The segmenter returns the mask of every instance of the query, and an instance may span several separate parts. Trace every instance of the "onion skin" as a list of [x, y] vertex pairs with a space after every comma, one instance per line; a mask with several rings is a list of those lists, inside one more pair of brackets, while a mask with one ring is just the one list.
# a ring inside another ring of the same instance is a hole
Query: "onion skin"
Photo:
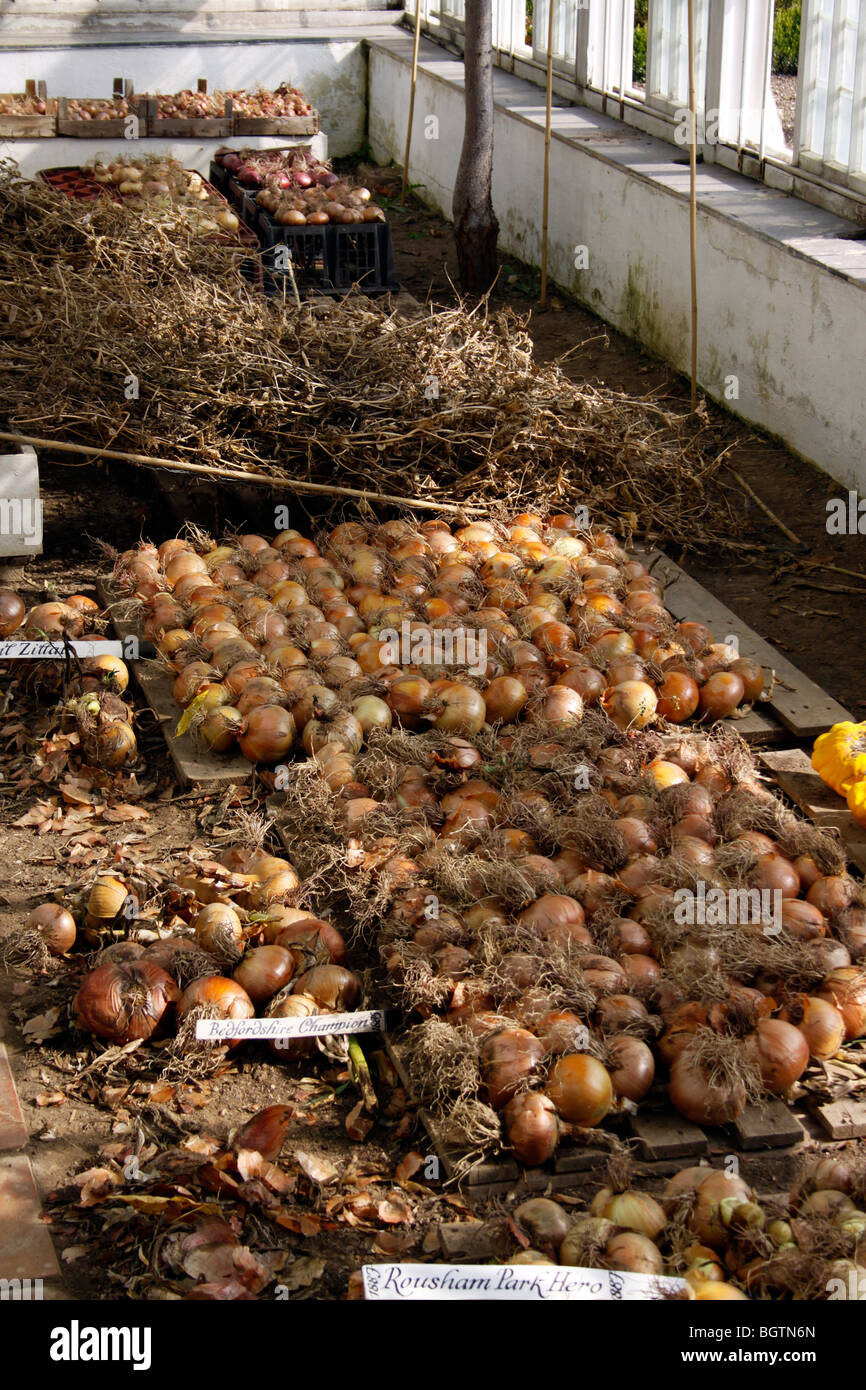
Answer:
[[671, 1102], [679, 1112], [694, 1123], [715, 1126], [731, 1122], [742, 1113], [746, 1105], [746, 1095], [744, 1087], [738, 1083], [726, 1088], [710, 1089], [702, 1072], [690, 1062], [687, 1049], [676, 1057], [671, 1066], [669, 1091]]
[[86, 977], [76, 994], [74, 1006], [77, 1024], [83, 1030], [121, 1045], [137, 1040], [149, 1038], [159, 1026], [167, 1010], [180, 999], [180, 991], [169, 975], [158, 966], [145, 960], [135, 960], [124, 964], [110, 963], [99, 966]]
[[505, 1028], [485, 1040], [480, 1048], [480, 1065], [489, 1103], [495, 1109], [503, 1108], [514, 1094], [523, 1079], [531, 1075], [543, 1058], [544, 1048], [539, 1039], [525, 1029]]
[[559, 1138], [559, 1123], [555, 1107], [548, 1097], [539, 1092], [530, 1091], [513, 1096], [506, 1105], [504, 1111], [505, 1127], [509, 1142], [516, 1156], [528, 1166], [538, 1166], [553, 1157]]
[[45, 943], [51, 955], [60, 956], [69, 951], [75, 943], [77, 932], [75, 921], [71, 914], [57, 903], [48, 902], [39, 905], [30, 912], [24, 922], [25, 929], [37, 931]]
[[664, 1260], [657, 1246], [647, 1236], [631, 1231], [624, 1231], [611, 1236], [605, 1247], [604, 1264], [607, 1269], [656, 1276], [664, 1274]]
[[547, 1093], [561, 1116], [568, 1122], [583, 1128], [591, 1128], [599, 1124], [614, 1106], [614, 1089], [608, 1072], [598, 1060], [585, 1054], [571, 1053], [559, 1058], [551, 1068], [548, 1080]]
[[780, 1019], [761, 1019], [758, 1023], [755, 1036], [755, 1044], [763, 1085], [772, 1094], [783, 1095], [804, 1072], [810, 1060], [810, 1049], [806, 1038], [795, 1026]]
[[233, 977], [245, 990], [255, 1005], [259, 1005], [268, 1001], [290, 981], [295, 971], [295, 961], [290, 952], [277, 945], [266, 945], [250, 949], [234, 972]]
[[557, 1254], [568, 1232], [571, 1223], [568, 1214], [557, 1202], [545, 1197], [529, 1198], [514, 1210], [514, 1220], [531, 1239], [534, 1246], [545, 1253]]
[[625, 1033], [611, 1041], [610, 1050], [613, 1055], [610, 1077], [614, 1090], [619, 1097], [638, 1102], [643, 1099], [652, 1087], [655, 1076], [655, 1066], [652, 1051], [643, 1041]]
[[297, 977], [293, 985], [293, 992], [307, 994], [314, 998], [321, 1009], [336, 1011], [347, 1011], [352, 1009], [360, 996], [361, 986], [357, 975], [341, 966], [331, 965], [315, 966]]

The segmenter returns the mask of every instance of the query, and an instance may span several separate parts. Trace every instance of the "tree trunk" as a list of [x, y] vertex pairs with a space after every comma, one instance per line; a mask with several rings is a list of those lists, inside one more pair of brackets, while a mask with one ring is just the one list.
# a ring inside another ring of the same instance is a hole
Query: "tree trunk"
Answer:
[[486, 293], [494, 282], [497, 271], [497, 242], [499, 225], [493, 209], [491, 193], [494, 121], [492, 51], [492, 0], [465, 0], [465, 132], [453, 199], [455, 238], [461, 285], [466, 294], [479, 295]]

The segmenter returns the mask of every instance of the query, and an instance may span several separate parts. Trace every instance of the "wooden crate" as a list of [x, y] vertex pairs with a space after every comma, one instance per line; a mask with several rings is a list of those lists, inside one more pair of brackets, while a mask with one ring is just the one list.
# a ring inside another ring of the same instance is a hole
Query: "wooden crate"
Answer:
[[[129, 98], [134, 110], [124, 116], [90, 120], [71, 118], [68, 113], [68, 98], [58, 98], [57, 135], [76, 138], [97, 139], [129, 139], [131, 144], [147, 135], [147, 122], [142, 98]], [[131, 137], [127, 134], [130, 116], [138, 117], [138, 134]]]
[[[211, 117], [160, 117], [158, 113], [158, 97], [149, 95], [144, 98], [146, 104], [145, 121], [148, 136], [161, 138], [227, 139], [233, 134], [234, 118], [232, 100], [229, 96], [224, 99], [223, 111], [220, 115]], [[197, 85], [198, 92], [204, 95], [207, 91], [207, 79], [199, 78]]]
[[27, 79], [24, 93], [4, 93], [0, 96], [11, 99], [20, 96], [31, 97], [46, 101], [47, 109], [45, 114], [6, 115], [0, 116], [0, 137], [14, 139], [49, 138], [57, 135], [57, 99], [47, 99], [46, 82]]
[[235, 113], [233, 133], [236, 136], [311, 136], [317, 134], [320, 129], [319, 113], [315, 110], [308, 116], [272, 117], [250, 117]]

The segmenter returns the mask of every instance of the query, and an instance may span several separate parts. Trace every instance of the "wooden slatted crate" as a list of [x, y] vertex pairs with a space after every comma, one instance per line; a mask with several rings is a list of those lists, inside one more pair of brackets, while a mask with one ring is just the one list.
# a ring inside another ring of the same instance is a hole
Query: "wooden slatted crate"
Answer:
[[24, 93], [0, 93], [0, 98], [13, 99], [23, 97], [35, 98], [46, 103], [46, 114], [0, 115], [0, 137], [15, 139], [48, 138], [57, 136], [57, 116], [58, 104], [56, 98], [48, 99], [45, 81], [26, 80]]

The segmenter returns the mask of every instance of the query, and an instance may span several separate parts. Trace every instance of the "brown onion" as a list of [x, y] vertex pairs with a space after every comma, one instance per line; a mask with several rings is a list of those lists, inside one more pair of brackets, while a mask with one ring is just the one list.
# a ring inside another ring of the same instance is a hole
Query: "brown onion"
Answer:
[[109, 962], [96, 968], [85, 978], [76, 995], [74, 1005], [77, 1023], [80, 1028], [120, 1045], [136, 1040], [149, 1038], [156, 1030], [166, 1012], [180, 997], [180, 991], [169, 975], [155, 964], [146, 960], [135, 960], [125, 963]]
[[583, 1128], [594, 1128], [608, 1114], [614, 1103], [614, 1092], [609, 1073], [598, 1060], [586, 1054], [572, 1053], [558, 1058], [551, 1068], [547, 1085], [547, 1093], [564, 1119]]
[[75, 943], [77, 931], [75, 921], [71, 914], [59, 904], [47, 901], [33, 909], [27, 916], [24, 923], [25, 929], [37, 931], [43, 940], [51, 955], [60, 956], [69, 951]]
[[249, 950], [233, 973], [233, 977], [245, 990], [255, 1005], [259, 1005], [266, 1002], [288, 984], [295, 972], [295, 960], [291, 953], [278, 945], [265, 945]]
[[528, 1166], [538, 1166], [554, 1156], [559, 1137], [559, 1121], [555, 1107], [548, 1097], [536, 1090], [514, 1095], [506, 1105], [504, 1111], [505, 1128], [509, 1143], [517, 1157]]

